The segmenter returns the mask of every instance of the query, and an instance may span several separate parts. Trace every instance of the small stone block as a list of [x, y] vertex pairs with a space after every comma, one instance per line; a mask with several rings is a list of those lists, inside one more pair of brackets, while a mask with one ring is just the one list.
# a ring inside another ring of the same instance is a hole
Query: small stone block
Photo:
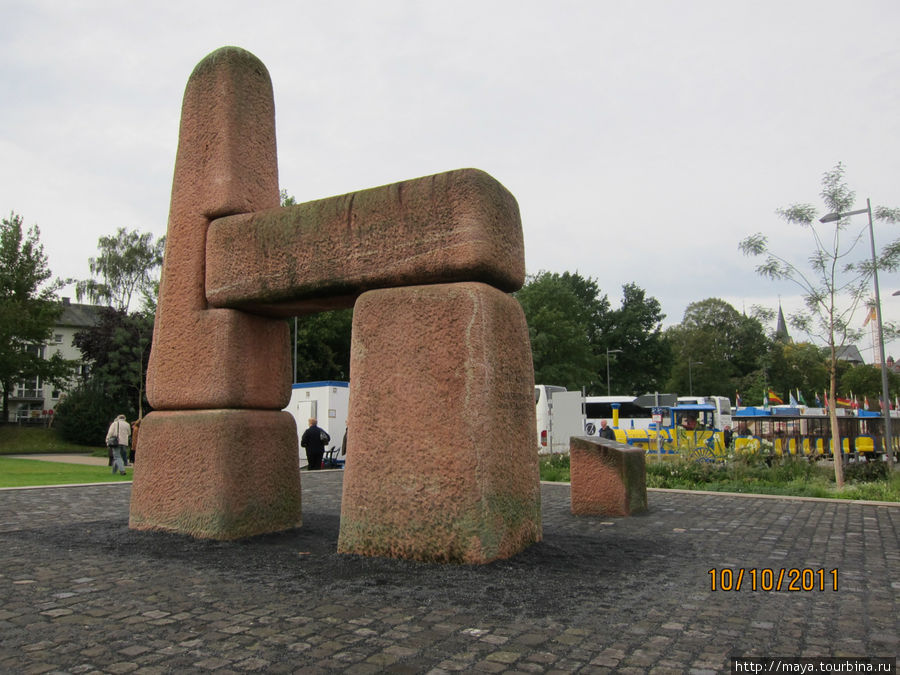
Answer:
[[585, 437], [573, 437], [570, 441], [571, 508], [573, 515], [602, 515], [627, 516], [647, 510], [645, 451], [614, 441], [600, 441]]
[[354, 306], [347, 461], [344, 480], [338, 552], [442, 562], [481, 563], [511, 556], [541, 539], [540, 486], [534, 435], [533, 369], [527, 327], [521, 308], [514, 298], [490, 286], [478, 283], [457, 283], [368, 291]]
[[176, 532], [199, 538], [228, 540], [291, 529], [301, 525], [301, 498], [297, 431], [293, 418], [288, 412], [253, 410], [206, 410], [202, 411], [153, 411], [142, 421], [139, 456], [136, 462], [130, 509], [130, 528]]
[[207, 241], [206, 296], [211, 305], [276, 316], [289, 316], [350, 306], [354, 298], [366, 290], [433, 283], [479, 281], [512, 293], [524, 283], [524, 248], [520, 216], [515, 198], [494, 177], [475, 169], [463, 169], [292, 206], [218, 219], [211, 223]]

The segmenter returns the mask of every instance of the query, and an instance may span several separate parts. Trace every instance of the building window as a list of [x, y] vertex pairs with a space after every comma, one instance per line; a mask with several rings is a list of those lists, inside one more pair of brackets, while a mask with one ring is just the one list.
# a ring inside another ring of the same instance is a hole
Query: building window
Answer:
[[57, 344], [62, 344], [63, 340], [63, 335], [61, 334], [55, 334], [54, 337], [54, 342]]
[[42, 396], [41, 386], [39, 378], [34, 377], [17, 384], [15, 395], [16, 398], [30, 398], [30, 399], [43, 397]]
[[34, 354], [40, 358], [44, 358], [44, 346], [31, 344], [24, 347], [24, 352]]

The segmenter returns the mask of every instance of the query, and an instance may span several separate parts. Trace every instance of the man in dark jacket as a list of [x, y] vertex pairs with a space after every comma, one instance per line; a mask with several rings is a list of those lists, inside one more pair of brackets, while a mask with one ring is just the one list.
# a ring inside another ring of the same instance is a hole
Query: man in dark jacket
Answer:
[[302, 434], [300, 445], [305, 448], [308, 464], [308, 470], [319, 470], [322, 466], [322, 461], [327, 443], [330, 442], [330, 436], [322, 429], [317, 426], [317, 420], [314, 418], [309, 418], [309, 428]]
[[598, 435], [602, 438], [613, 440], [615, 439], [615, 435], [613, 429], [607, 425], [607, 422], [604, 418], [600, 423], [600, 429]]

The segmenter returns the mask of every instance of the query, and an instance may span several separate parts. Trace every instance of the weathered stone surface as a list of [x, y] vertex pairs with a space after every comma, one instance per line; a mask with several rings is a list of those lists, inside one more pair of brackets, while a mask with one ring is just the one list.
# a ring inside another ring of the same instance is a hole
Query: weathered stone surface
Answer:
[[140, 459], [135, 463], [129, 526], [135, 529], [173, 531], [197, 537], [225, 540], [290, 529], [301, 525], [300, 482], [296, 425], [290, 413], [278, 411], [242, 410], [211, 410], [207, 411], [154, 411], [144, 418], [141, 429]]
[[533, 371], [527, 327], [519, 303], [501, 291], [481, 283], [458, 283], [379, 290], [363, 294], [356, 303], [353, 321], [348, 449], [338, 551], [426, 560], [480, 563], [514, 554], [541, 538], [538, 460], [534, 445]]
[[587, 437], [573, 437], [570, 441], [571, 508], [573, 515], [606, 515], [625, 516], [647, 510], [645, 455], [643, 450], [613, 441], [599, 440]]
[[497, 181], [480, 170], [463, 169], [288, 207], [219, 219], [211, 222], [207, 242], [206, 294], [211, 305], [281, 316], [352, 306], [353, 299], [365, 290], [420, 284], [479, 280], [507, 291], [515, 291], [524, 283], [524, 250], [519, 212], [515, 198]]
[[159, 301], [147, 382], [148, 398], [155, 409], [256, 408], [281, 409], [290, 396], [290, 360], [287, 328], [280, 322], [270, 321], [231, 310], [208, 310], [205, 294], [206, 238], [209, 221], [220, 216], [278, 206], [279, 200], [272, 87], [265, 66], [247, 51], [231, 47], [215, 51], [198, 64], [185, 90]]
[[518, 206], [508, 191], [484, 172], [466, 169], [282, 209], [279, 205], [271, 82], [262, 63], [245, 51], [227, 47], [210, 55], [194, 70], [185, 93], [164, 266], [148, 379], [148, 397], [156, 410], [144, 420], [132, 495], [130, 527], [178, 532], [202, 538], [231, 539], [287, 529], [300, 525], [300, 483], [296, 429], [291, 415], [280, 412], [291, 394], [287, 324], [247, 313], [288, 316], [355, 304], [351, 367], [350, 437], [339, 545], [340, 551], [428, 560], [480, 563], [512, 555], [541, 538], [540, 491], [534, 437], [533, 371], [527, 327], [519, 304], [502, 290], [517, 290], [524, 282], [524, 254]]

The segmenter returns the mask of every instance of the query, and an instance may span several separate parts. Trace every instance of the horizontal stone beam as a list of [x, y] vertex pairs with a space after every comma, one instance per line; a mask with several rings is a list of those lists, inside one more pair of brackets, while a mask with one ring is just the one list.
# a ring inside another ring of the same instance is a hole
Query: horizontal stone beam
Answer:
[[510, 293], [524, 284], [524, 248], [519, 208], [513, 195], [487, 173], [474, 169], [463, 169], [296, 205], [212, 220], [208, 229], [206, 256], [206, 297], [212, 307], [237, 309], [270, 316], [292, 316], [351, 306], [360, 293], [374, 289], [426, 284], [471, 281], [483, 282]]

